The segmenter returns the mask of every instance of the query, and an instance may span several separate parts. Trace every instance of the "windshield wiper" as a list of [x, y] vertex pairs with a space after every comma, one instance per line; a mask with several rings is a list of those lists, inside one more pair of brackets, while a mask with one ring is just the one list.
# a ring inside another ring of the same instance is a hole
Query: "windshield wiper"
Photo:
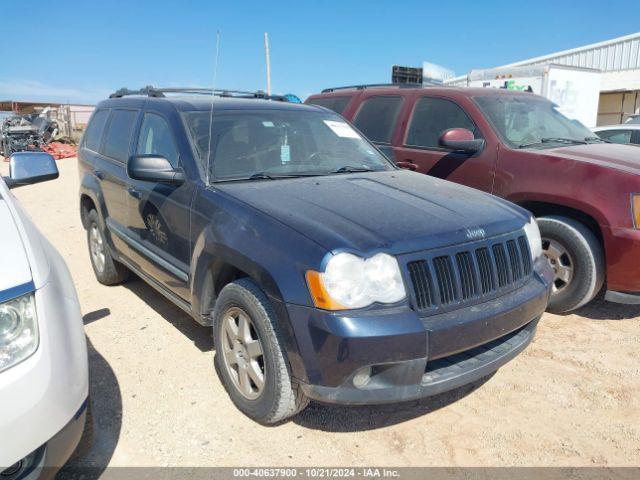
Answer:
[[281, 174], [274, 174], [266, 172], [258, 172], [253, 174], [248, 177], [226, 178], [214, 180], [213, 183], [234, 182], [238, 181], [259, 180], [271, 180], [288, 178], [309, 177], [326, 175], [323, 173], [303, 173]]
[[373, 171], [372, 169], [368, 167], [363, 167], [351, 166], [347, 165], [349, 166], [344, 166], [330, 172], [334, 174], [345, 173], [367, 172]]
[[590, 137], [585, 137], [585, 139], [584, 140], [589, 143], [591, 142], [606, 143], [613, 143], [610, 141], [597, 136], [588, 136]]
[[518, 148], [524, 148], [537, 145], [548, 143], [553, 143], [576, 144], [587, 144], [588, 142], [583, 140], [579, 140], [567, 138], [557, 137], [547, 137], [545, 138], [541, 138], [540, 141], [533, 142], [519, 145]]

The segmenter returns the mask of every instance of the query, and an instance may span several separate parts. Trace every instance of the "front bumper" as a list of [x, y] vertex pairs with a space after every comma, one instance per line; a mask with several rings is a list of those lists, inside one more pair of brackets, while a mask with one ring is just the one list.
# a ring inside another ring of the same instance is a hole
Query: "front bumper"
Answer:
[[78, 411], [65, 427], [46, 443], [42, 445], [24, 458], [3, 470], [4, 467], [0, 467], [0, 479], [5, 480], [47, 480], [53, 478], [60, 468], [71, 456], [75, 450], [82, 436], [87, 417], [88, 407], [88, 399], [83, 403]]
[[88, 360], [82, 318], [72, 282], [65, 267], [55, 265], [58, 258], [50, 257], [51, 274], [47, 283], [35, 292], [35, 299], [40, 337], [40, 344], [34, 354], [20, 363], [0, 373], [0, 455], [0, 470], [16, 464], [55, 437], [75, 418], [88, 396]]
[[[294, 327], [301, 357], [306, 369], [306, 379], [299, 379], [302, 389], [308, 397], [325, 403], [354, 404], [372, 404], [411, 400], [440, 393], [475, 381], [490, 374], [513, 358], [531, 342], [539, 319], [546, 308], [549, 296], [552, 273], [546, 263], [542, 263], [542, 271], [533, 274], [530, 280], [517, 290], [484, 303], [437, 315], [421, 318], [408, 306], [391, 309], [360, 312], [338, 313], [294, 305], [287, 305], [290, 318]], [[354, 378], [363, 370], [371, 373], [367, 384], [356, 387]]]

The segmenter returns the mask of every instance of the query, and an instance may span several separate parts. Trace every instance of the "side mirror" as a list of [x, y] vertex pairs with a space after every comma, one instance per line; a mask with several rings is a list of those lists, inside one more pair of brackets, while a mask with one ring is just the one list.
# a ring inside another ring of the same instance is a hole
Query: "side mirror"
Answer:
[[5, 177], [5, 181], [9, 188], [16, 188], [20, 186], [29, 185], [58, 178], [59, 172], [55, 161], [52, 155], [44, 152], [16, 152], [11, 155], [9, 161], [9, 177]]
[[185, 178], [182, 169], [174, 168], [166, 157], [158, 155], [137, 155], [129, 158], [127, 166], [127, 172], [130, 178], [143, 181], [161, 183], [179, 184], [183, 183]]
[[439, 138], [439, 145], [444, 148], [456, 151], [461, 151], [472, 154], [476, 153], [482, 150], [485, 142], [484, 139], [475, 139], [473, 134], [470, 130], [462, 128], [453, 128], [444, 131]]

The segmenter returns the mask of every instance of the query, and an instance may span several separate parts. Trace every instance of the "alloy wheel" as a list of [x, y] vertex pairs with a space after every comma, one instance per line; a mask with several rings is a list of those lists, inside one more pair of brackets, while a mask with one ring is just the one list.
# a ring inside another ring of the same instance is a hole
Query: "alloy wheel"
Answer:
[[574, 263], [572, 258], [567, 249], [560, 243], [551, 239], [543, 238], [542, 241], [543, 254], [548, 258], [554, 271], [554, 280], [552, 286], [552, 294], [556, 294], [566, 289], [573, 279], [574, 273]]
[[222, 321], [222, 339], [224, 365], [236, 388], [246, 399], [255, 400], [260, 396], [265, 386], [265, 368], [262, 344], [255, 328], [248, 314], [243, 310], [237, 307], [232, 307], [224, 313]]
[[102, 235], [96, 223], [93, 223], [90, 228], [89, 235], [89, 244], [92, 261], [97, 271], [101, 273], [104, 271], [106, 258], [105, 256], [104, 243]]

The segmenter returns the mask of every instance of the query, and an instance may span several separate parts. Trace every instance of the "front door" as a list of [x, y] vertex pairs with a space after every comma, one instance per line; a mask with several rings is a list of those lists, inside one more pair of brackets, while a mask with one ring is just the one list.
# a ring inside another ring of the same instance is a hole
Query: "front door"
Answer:
[[458, 104], [448, 99], [437, 97], [422, 96], [416, 100], [403, 143], [399, 146], [393, 148], [397, 165], [406, 168], [485, 191], [491, 193], [495, 166], [496, 155], [486, 147], [480, 152], [474, 155], [451, 151], [441, 148], [438, 141], [441, 133], [450, 128], [465, 128], [473, 132], [476, 138], [482, 138], [482, 134], [470, 118]]
[[119, 254], [126, 257], [130, 256], [130, 247], [123, 234], [127, 221], [127, 209], [125, 190], [127, 181], [126, 163], [128, 156], [132, 137], [139, 111], [126, 109], [113, 109], [111, 113], [106, 128], [105, 134], [94, 163], [94, 174], [98, 180], [105, 204], [104, 218], [113, 243]]
[[[148, 274], [156, 281], [185, 300], [190, 299], [188, 286], [190, 255], [190, 217], [189, 212], [193, 191], [193, 184], [187, 181], [180, 185], [149, 182], [129, 179], [126, 191], [128, 208], [127, 231], [131, 239], [133, 260], [143, 272]], [[166, 118], [159, 113], [148, 111], [144, 113], [134, 154], [139, 155], [151, 154], [163, 156], [169, 160], [174, 167], [180, 167], [180, 159], [174, 136]]]

